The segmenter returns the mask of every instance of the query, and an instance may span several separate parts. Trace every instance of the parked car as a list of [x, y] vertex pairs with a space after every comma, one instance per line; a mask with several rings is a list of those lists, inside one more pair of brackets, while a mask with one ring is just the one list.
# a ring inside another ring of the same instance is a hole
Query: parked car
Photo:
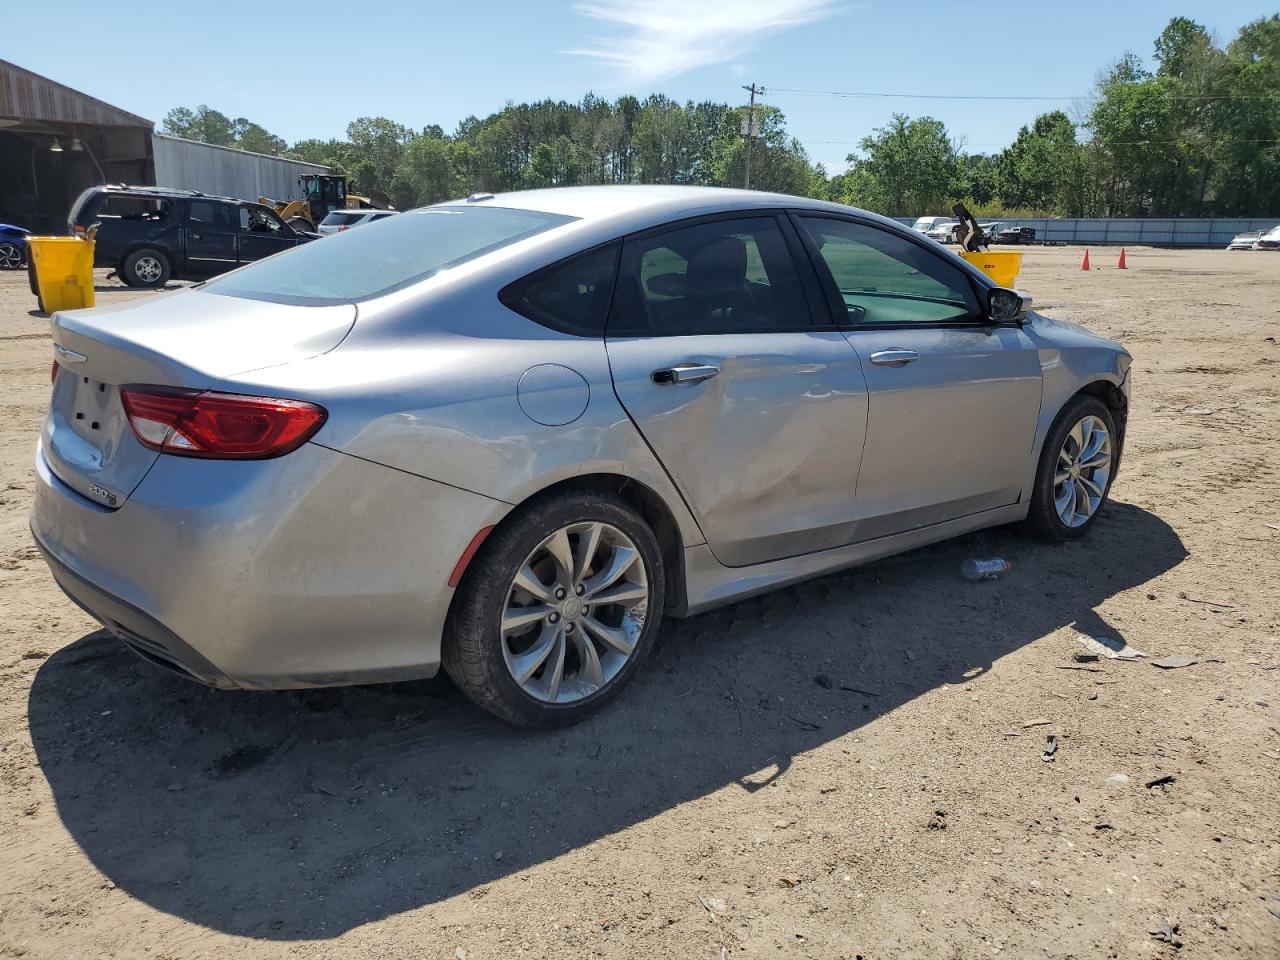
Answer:
[[1260, 250], [1275, 250], [1280, 249], [1280, 226], [1277, 226], [1258, 237], [1254, 243], [1253, 249]]
[[958, 241], [962, 225], [957, 221], [937, 223], [926, 231], [925, 235], [941, 243], [954, 243]]
[[943, 224], [954, 224], [958, 223], [957, 218], [949, 216], [928, 216], [918, 218], [912, 226], [913, 230], [920, 233], [927, 233], [931, 230]]
[[387, 210], [369, 210], [356, 209], [352, 210], [335, 210], [328, 213], [318, 226], [317, 230], [320, 235], [328, 235], [347, 230], [354, 227], [384, 219], [396, 215], [397, 211]]
[[1029, 227], [1009, 227], [1000, 230], [995, 234], [994, 243], [1001, 244], [1021, 244], [1034, 243], [1036, 238], [1036, 229]]
[[1130, 355], [1118, 344], [1030, 311], [1027, 296], [995, 285], [957, 255], [886, 218], [828, 202], [752, 191], [619, 185], [486, 195], [403, 213], [372, 229], [348, 231], [188, 289], [112, 308], [53, 315], [56, 364], [51, 401], [37, 453], [32, 531], [63, 590], [148, 660], [221, 688], [286, 688], [429, 677], [442, 666], [474, 702], [515, 724], [576, 721], [612, 699], [641, 669], [663, 621], [970, 531], [1021, 521], [1051, 543], [1076, 539], [1096, 524], [1121, 457], [1128, 409]]
[[0, 269], [14, 270], [21, 269], [26, 266], [29, 252], [29, 247], [27, 239], [31, 234], [29, 230], [13, 225], [0, 223]]
[[92, 224], [99, 223], [95, 252], [95, 266], [112, 268], [125, 284], [138, 287], [160, 287], [172, 279], [205, 279], [316, 238], [316, 234], [298, 231], [286, 224], [272, 209], [261, 204], [195, 192], [156, 187], [100, 186], [87, 189], [76, 200], [69, 214], [69, 229], [73, 235], [83, 235]]
[[1248, 231], [1237, 234], [1227, 246], [1226, 250], [1249, 250], [1253, 249], [1256, 242], [1264, 235], [1265, 231], [1259, 230]]

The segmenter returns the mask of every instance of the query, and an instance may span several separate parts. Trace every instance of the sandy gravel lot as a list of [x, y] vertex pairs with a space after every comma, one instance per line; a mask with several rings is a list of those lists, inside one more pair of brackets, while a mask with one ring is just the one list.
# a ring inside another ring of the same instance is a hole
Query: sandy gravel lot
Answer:
[[[47, 399], [50, 340], [21, 274], [0, 275], [0, 953], [0, 957], [685, 958], [1280, 957], [1280, 323], [1280, 255], [1130, 249], [1128, 272], [1115, 271], [1115, 250], [1093, 250], [1094, 272], [1079, 271], [1079, 249], [1030, 248], [1020, 283], [1044, 310], [1124, 341], [1135, 356], [1136, 389], [1126, 456], [1106, 515], [1085, 541], [1052, 549], [1011, 531], [989, 531], [669, 626], [654, 661], [614, 709], [573, 730], [528, 735], [492, 722], [442, 682], [301, 693], [216, 693], [150, 667], [102, 632], [57, 591], [27, 532], [33, 444]], [[1074, 664], [1080, 634], [1121, 639], [1150, 655], [1189, 654], [1199, 663], [1167, 672], [1142, 661]], [[971, 586], [956, 573], [962, 558], [995, 553], [1013, 560], [1012, 576]], [[138, 295], [104, 283], [100, 303]], [[1048, 734], [1061, 743], [1052, 761], [1041, 759]]]

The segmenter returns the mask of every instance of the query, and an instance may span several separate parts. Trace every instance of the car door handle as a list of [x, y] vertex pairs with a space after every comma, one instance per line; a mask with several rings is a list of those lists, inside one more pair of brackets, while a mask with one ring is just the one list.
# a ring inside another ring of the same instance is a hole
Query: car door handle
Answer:
[[870, 356], [870, 361], [874, 364], [884, 366], [901, 367], [918, 359], [919, 354], [915, 351], [897, 348], [874, 352]]
[[690, 363], [676, 365], [672, 367], [655, 370], [650, 376], [655, 384], [671, 384], [694, 383], [713, 378], [721, 372], [718, 366], [694, 364]]

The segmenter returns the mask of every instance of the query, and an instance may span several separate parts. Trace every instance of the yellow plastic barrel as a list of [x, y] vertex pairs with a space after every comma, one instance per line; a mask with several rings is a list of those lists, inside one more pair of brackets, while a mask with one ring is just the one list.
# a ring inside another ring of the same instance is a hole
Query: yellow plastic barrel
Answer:
[[31, 262], [41, 309], [49, 313], [61, 310], [76, 309], [95, 306], [93, 270], [95, 244], [93, 240], [62, 236], [40, 237], [28, 237]]
[[961, 252], [961, 256], [994, 280], [1001, 287], [1013, 288], [1019, 273], [1023, 254], [1019, 252], [1000, 251], [998, 252], [984, 251], [975, 253]]

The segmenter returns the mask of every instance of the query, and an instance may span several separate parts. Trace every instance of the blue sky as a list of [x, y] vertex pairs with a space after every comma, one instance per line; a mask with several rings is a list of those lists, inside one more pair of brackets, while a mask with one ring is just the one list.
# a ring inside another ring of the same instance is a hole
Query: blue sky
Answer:
[[[607, 97], [658, 91], [678, 99], [746, 102], [741, 85], [755, 80], [770, 90], [765, 100], [784, 109], [790, 130], [831, 173], [840, 171], [855, 142], [897, 112], [938, 117], [969, 150], [991, 152], [1007, 144], [1039, 111], [1083, 106], [1084, 100], [999, 101], [831, 97], [782, 92], [784, 88], [831, 91], [1084, 98], [1097, 76], [1127, 50], [1149, 59], [1154, 38], [1171, 16], [1184, 14], [1205, 24], [1224, 42], [1249, 20], [1277, 12], [1276, 3], [1222, 0], [1171, 3], [1146, 0], [981, 3], [908, 0], [502, 0], [440, 3], [400, 0], [278, 2], [234, 0], [166, 5], [149, 32], [127, 4], [110, 13], [89, 0], [5, 4], [0, 56], [157, 122], [172, 106], [205, 103], [231, 116], [246, 116], [286, 139], [341, 136], [348, 121], [360, 115], [383, 115], [416, 128], [436, 122], [449, 131], [467, 115], [485, 116], [510, 100], [577, 99], [588, 89]], [[979, 76], [969, 80], [957, 61], [974, 56]]]

